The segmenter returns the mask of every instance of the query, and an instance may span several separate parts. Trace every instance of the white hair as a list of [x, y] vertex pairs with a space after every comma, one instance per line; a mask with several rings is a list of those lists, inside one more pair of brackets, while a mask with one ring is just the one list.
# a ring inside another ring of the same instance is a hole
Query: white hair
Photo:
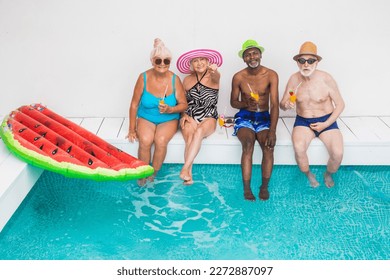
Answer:
[[172, 59], [172, 55], [169, 49], [166, 47], [165, 46], [161, 39], [157, 38], [154, 41], [154, 47], [152, 51], [151, 50], [150, 59], [152, 63], [154, 61], [152, 60], [156, 57], [164, 58], [168, 58]]

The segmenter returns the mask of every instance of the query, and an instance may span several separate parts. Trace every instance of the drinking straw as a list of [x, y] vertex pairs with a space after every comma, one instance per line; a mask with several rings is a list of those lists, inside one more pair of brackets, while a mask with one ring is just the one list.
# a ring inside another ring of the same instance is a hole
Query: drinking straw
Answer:
[[295, 89], [295, 94], [296, 94], [299, 87], [302, 83], [302, 80], [297, 86]]
[[247, 83], [248, 87], [249, 87], [250, 91], [254, 93], [249, 83]]
[[166, 95], [168, 87], [168, 83], [166, 86], [165, 92], [164, 90], [164, 96], [163, 94], [162, 100], [165, 100]]

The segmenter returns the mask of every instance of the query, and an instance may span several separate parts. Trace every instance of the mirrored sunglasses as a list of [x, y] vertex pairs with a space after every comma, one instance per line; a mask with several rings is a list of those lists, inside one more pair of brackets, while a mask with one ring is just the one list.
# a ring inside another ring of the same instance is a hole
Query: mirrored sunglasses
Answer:
[[301, 64], [302, 64], [302, 65], [306, 63], [306, 62], [311, 65], [312, 64], [316, 62], [318, 60], [311, 58], [307, 59], [307, 60], [303, 58], [299, 58], [297, 61]]
[[155, 58], [155, 63], [156, 65], [160, 65], [162, 62], [166, 65], [170, 65], [171, 60], [167, 58], [164, 59], [158, 58], [156, 60]]

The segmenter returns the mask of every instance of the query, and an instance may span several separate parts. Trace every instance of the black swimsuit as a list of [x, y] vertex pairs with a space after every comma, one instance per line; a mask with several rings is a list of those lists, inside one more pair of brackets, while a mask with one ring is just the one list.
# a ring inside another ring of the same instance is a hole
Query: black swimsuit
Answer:
[[207, 70], [199, 80], [196, 74], [197, 82], [186, 94], [188, 105], [186, 112], [189, 116], [195, 119], [196, 121], [201, 122], [205, 118], [212, 117], [210, 118], [218, 119], [217, 105], [218, 99], [218, 95], [219, 89], [214, 89], [204, 86], [201, 81], [207, 72]]
[[[318, 122], [324, 122], [329, 118], [331, 114], [326, 115], [321, 117], [311, 118], [305, 118], [298, 115], [296, 117], [295, 124], [294, 122], [294, 127], [297, 126], [303, 126], [310, 128], [310, 124]], [[314, 130], [312, 130], [314, 133], [317, 138], [322, 132], [332, 129], [338, 129], [338, 126], [336, 121], [320, 132], [318, 132]]]

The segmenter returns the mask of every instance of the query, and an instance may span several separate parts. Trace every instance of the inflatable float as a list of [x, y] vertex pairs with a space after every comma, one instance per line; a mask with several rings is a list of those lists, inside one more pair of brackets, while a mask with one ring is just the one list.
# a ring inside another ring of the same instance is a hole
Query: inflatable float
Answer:
[[99, 137], [69, 120], [55, 113], [42, 104], [31, 104], [33, 105], [22, 106], [5, 117], [0, 128], [0, 136], [7, 147], [12, 153], [26, 162], [35, 166], [64, 175], [68, 177], [91, 179], [99, 181], [114, 180], [128, 180], [144, 178], [153, 174], [153, 167], [115, 147]]

